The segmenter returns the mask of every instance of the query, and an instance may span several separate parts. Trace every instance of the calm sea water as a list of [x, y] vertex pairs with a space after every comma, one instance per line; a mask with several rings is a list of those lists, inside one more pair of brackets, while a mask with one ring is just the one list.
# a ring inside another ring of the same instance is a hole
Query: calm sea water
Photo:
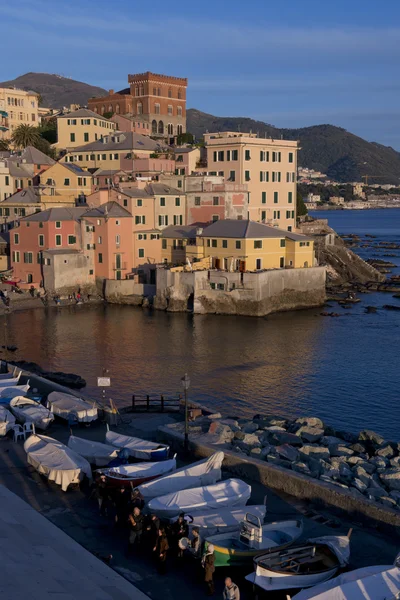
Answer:
[[[17, 357], [37, 362], [45, 368], [79, 373], [89, 382], [85, 392], [99, 399], [101, 394], [96, 387], [96, 377], [101, 375], [104, 367], [109, 369], [112, 380], [111, 396], [118, 403], [127, 403], [133, 393], [172, 393], [180, 390], [180, 379], [186, 371], [191, 377], [190, 397], [231, 415], [250, 416], [259, 412], [288, 416], [317, 415], [327, 423], [353, 432], [369, 427], [392, 439], [400, 440], [400, 378], [399, 374], [400, 312], [379, 310], [377, 314], [365, 314], [364, 306], [400, 303], [389, 294], [362, 295], [362, 302], [347, 311], [335, 305], [333, 310], [343, 312], [342, 318], [322, 318], [318, 309], [272, 315], [264, 319], [225, 316], [176, 314], [146, 311], [126, 306], [84, 306], [32, 310], [8, 315], [8, 342], [19, 346]], [[349, 211], [315, 213], [328, 220], [339, 233], [377, 234], [379, 240], [400, 240], [400, 210]], [[371, 249], [359, 251], [365, 256], [381, 254]], [[396, 258], [386, 258], [400, 264], [400, 251], [394, 251]], [[0, 321], [0, 344], [2, 334]]]

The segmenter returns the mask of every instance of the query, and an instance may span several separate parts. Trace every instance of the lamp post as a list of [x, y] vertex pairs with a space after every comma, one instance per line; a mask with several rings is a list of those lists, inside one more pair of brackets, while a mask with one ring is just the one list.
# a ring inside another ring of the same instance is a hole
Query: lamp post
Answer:
[[186, 372], [184, 376], [184, 377], [181, 378], [181, 381], [184, 392], [185, 404], [185, 422], [184, 445], [184, 450], [186, 454], [188, 451], [188, 410], [187, 393], [190, 386], [190, 379], [187, 374]]

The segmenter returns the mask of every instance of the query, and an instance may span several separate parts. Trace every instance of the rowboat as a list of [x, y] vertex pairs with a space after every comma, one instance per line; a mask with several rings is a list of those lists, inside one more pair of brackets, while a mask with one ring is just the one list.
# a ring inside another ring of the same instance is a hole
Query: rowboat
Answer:
[[53, 413], [55, 415], [63, 419], [68, 420], [72, 418], [78, 422], [92, 422], [98, 418], [98, 411], [95, 403], [90, 403], [73, 395], [61, 392], [54, 391], [48, 395], [47, 406]]
[[112, 460], [118, 456], [118, 451], [115, 447], [95, 441], [89, 440], [71, 435], [67, 444], [69, 448], [86, 459], [90, 464], [101, 467], [108, 465]]
[[224, 457], [224, 452], [216, 452], [208, 458], [179, 469], [168, 475], [156, 479], [141, 485], [139, 488], [144, 500], [147, 502], [156, 497], [190, 488], [214, 484], [222, 478], [221, 467]]
[[5, 436], [10, 429], [14, 426], [15, 422], [15, 418], [13, 414], [4, 406], [0, 406], [0, 436]]
[[176, 470], [176, 459], [175, 458], [164, 461], [152, 462], [144, 462], [107, 468], [98, 470], [101, 474], [105, 475], [107, 484], [114, 486], [135, 487], [135, 488], [146, 481], [150, 481], [164, 474]]
[[106, 438], [106, 442], [117, 448], [126, 448], [129, 452], [130, 456], [140, 460], [152, 461], [152, 462], [164, 460], [168, 459], [169, 450], [169, 446], [162, 444], [160, 444], [134, 437], [124, 435], [111, 431], [107, 427]]
[[348, 536], [326, 536], [319, 538], [311, 539], [304, 543], [282, 550], [274, 551], [257, 556], [254, 560], [255, 572], [246, 577], [246, 579], [266, 591], [307, 588], [328, 580], [334, 576], [340, 568], [348, 564], [350, 556], [350, 531]]
[[152, 499], [148, 504], [148, 509], [163, 518], [167, 518], [175, 516], [182, 512], [190, 512], [203, 511], [207, 508], [213, 509], [223, 507], [244, 506], [249, 499], [251, 494], [251, 487], [244, 482], [238, 479], [229, 479], [213, 485], [188, 489], [165, 495]]
[[28, 384], [17, 386], [13, 386], [2, 388], [0, 386], [0, 404], [9, 404], [11, 399], [17, 396], [23, 396], [29, 391], [30, 387], [28, 382]]
[[293, 520], [274, 522], [262, 525], [259, 518], [247, 512], [243, 521], [237, 526], [236, 531], [226, 532], [206, 537], [206, 542], [214, 545], [215, 566], [244, 566], [247, 564], [251, 564], [256, 555], [263, 551], [279, 551], [289, 546], [299, 538], [303, 531], [303, 525], [302, 521]]
[[206, 537], [215, 535], [221, 533], [236, 532], [240, 526], [241, 521], [245, 519], [246, 514], [249, 513], [259, 518], [261, 523], [264, 522], [266, 511], [266, 504], [261, 505], [248, 505], [234, 509], [230, 508], [221, 508], [218, 510], [213, 509], [202, 512], [186, 515], [189, 525], [189, 533], [195, 527], [199, 529], [202, 540]]
[[34, 424], [36, 428], [43, 430], [47, 429], [54, 419], [54, 415], [46, 408], [34, 400], [23, 396], [17, 396], [12, 398], [9, 405], [11, 411], [20, 423], [30, 422]]
[[50, 437], [42, 435], [32, 435], [24, 442], [24, 448], [27, 454], [28, 463], [34, 467], [39, 473], [44, 475], [50, 480], [61, 486], [62, 490], [66, 492], [70, 484], [77, 484], [86, 476], [91, 479], [92, 475], [89, 463], [82, 457], [60, 442]]

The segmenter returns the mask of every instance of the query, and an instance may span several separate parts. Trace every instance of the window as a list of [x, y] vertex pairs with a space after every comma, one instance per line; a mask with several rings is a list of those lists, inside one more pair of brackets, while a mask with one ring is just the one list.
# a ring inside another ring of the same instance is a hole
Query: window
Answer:
[[260, 161], [263, 162], [269, 162], [269, 151], [260, 151]]
[[120, 225], [120, 221], [118, 220], [115, 221], [116, 226], [119, 226]]
[[235, 182], [235, 171], [230, 171], [229, 178], [230, 181]]
[[218, 151], [218, 160], [219, 162], [223, 162], [224, 160], [224, 151]]
[[257, 260], [256, 258], [256, 270], [261, 270], [262, 268], [262, 259], [258, 258]]
[[162, 239], [162, 249], [165, 250], [167, 249], [167, 241], [166, 239]]
[[142, 199], [137, 199], [136, 206], [138, 207], [142, 207]]
[[278, 203], [279, 199], [279, 194], [278, 192], [274, 192], [274, 203]]
[[212, 215], [212, 222], [215, 222], [219, 220], [219, 215], [214, 215], [216, 214]]
[[70, 180], [69, 178], [65, 178], [64, 181], [64, 186], [69, 186], [70, 184]]
[[173, 107], [170, 105], [168, 105], [168, 115], [171, 116], [173, 115]]
[[144, 258], [145, 254], [145, 250], [143, 248], [139, 248], [138, 251], [138, 257], [140, 258]]
[[251, 159], [250, 150], [245, 150], [245, 160], [248, 161]]
[[118, 233], [115, 237], [115, 242], [118, 247], [120, 244], [120, 236]]
[[216, 239], [212, 239], [211, 242], [211, 244], [213, 248], [217, 248], [217, 241]]
[[182, 225], [183, 223], [183, 216], [181, 215], [174, 215], [174, 225]]
[[293, 201], [293, 192], [288, 192], [288, 203], [292, 203]]
[[98, 256], [98, 261], [100, 264], [103, 263], [103, 257], [102, 253], [99, 253]]
[[178, 188], [182, 188], [182, 180], [178, 180], [177, 185]]
[[286, 245], [286, 241], [285, 239], [281, 239], [280, 242], [280, 247], [285, 247]]
[[200, 206], [201, 204], [201, 197], [195, 197], [194, 200], [194, 205], [196, 206]]
[[182, 107], [178, 106], [177, 109], [177, 115], [178, 117], [182, 117]]
[[289, 152], [288, 158], [288, 162], [291, 163], [295, 162], [294, 161], [294, 154], [291, 152]]
[[119, 156], [118, 152], [117, 154], [116, 152], [113, 156], [114, 160], [118, 160]]
[[16, 233], [14, 235], [14, 244], [19, 244], [19, 235], [20, 234]]
[[263, 223], [266, 219], [266, 211], [264, 210], [265, 211], [261, 211], [261, 220]]
[[107, 155], [106, 154], [102, 154], [101, 156], [101, 160], [106, 160], [107, 159]]
[[293, 219], [295, 216], [295, 211], [292, 211], [291, 216]]
[[240, 240], [236, 240], [235, 244], [235, 248], [237, 249], [241, 249], [241, 242]]
[[213, 197], [213, 204], [214, 206], [218, 206], [219, 204], [219, 197]]
[[263, 182], [268, 182], [269, 180], [269, 172], [267, 171], [260, 171], [260, 181]]
[[262, 247], [262, 240], [255, 240], [254, 243], [254, 249], [261, 249]]
[[60, 221], [56, 221], [55, 224], [56, 229], [61, 229], [61, 223]]
[[9, 176], [5, 176], [5, 186], [9, 186]]
[[162, 197], [160, 199], [160, 206], [165, 207], [166, 203], [165, 199], [166, 198]]
[[262, 192], [262, 197], [261, 202], [264, 204], [266, 204], [267, 199], [267, 195], [265, 191]]
[[71, 133], [70, 136], [70, 142], [75, 142], [75, 133]]
[[24, 252], [24, 263], [28, 264], [32, 264], [33, 262], [33, 253], [31, 252]]
[[211, 245], [211, 240], [209, 239], [207, 239], [207, 247], [210, 247]]
[[281, 162], [281, 152], [272, 152], [272, 162]]
[[222, 248], [227, 248], [228, 246], [228, 241], [226, 240], [222, 240]]
[[84, 142], [89, 142], [89, 133], [85, 132], [84, 135]]
[[20, 261], [20, 252], [18, 251], [13, 251], [12, 256], [13, 263], [14, 262], [19, 263]]
[[250, 181], [250, 171], [246, 170], [245, 173], [245, 180], [246, 182]]
[[292, 230], [292, 226], [288, 226], [288, 231], [291, 232]]
[[279, 172], [272, 172], [272, 182], [281, 182], [281, 173]]
[[10, 216], [10, 209], [8, 208], [4, 208], [4, 216]]
[[181, 205], [180, 200], [180, 198], [175, 198], [175, 206], [179, 207]]
[[42, 247], [44, 246], [44, 235], [42, 234], [40, 234], [38, 238], [39, 240], [39, 246]]
[[168, 215], [159, 215], [158, 220], [158, 222], [159, 226], [168, 226]]
[[232, 159], [233, 161], [238, 160], [238, 150], [232, 150]]
[[60, 235], [56, 235], [55, 240], [56, 247], [57, 246], [61, 246], [62, 244], [62, 236]]
[[161, 104], [157, 103], [154, 105], [155, 111], [154, 109], [155, 114], [160, 114], [160, 105]]
[[274, 219], [280, 219], [280, 211], [274, 211], [273, 216]]
[[289, 219], [290, 219], [291, 215], [291, 211], [286, 211], [286, 218]]
[[74, 244], [76, 244], [76, 237], [72, 235], [68, 235], [68, 243], [69, 245]]

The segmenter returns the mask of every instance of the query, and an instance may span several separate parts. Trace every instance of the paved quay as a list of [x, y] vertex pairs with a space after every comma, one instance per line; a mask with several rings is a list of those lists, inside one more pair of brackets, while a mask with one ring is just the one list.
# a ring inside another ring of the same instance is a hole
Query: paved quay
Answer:
[[[206, 592], [201, 572], [190, 562], [186, 562], [183, 566], [170, 559], [166, 576], [159, 576], [151, 557], [141, 552], [130, 557], [125, 556], [127, 537], [124, 532], [116, 531], [111, 521], [99, 515], [96, 500], [89, 498], [89, 488], [65, 493], [57, 486], [49, 482], [37, 473], [27, 462], [22, 443], [16, 443], [3, 437], [0, 441], [0, 482], [87, 550], [102, 558], [113, 555], [111, 566], [141, 591], [155, 600], [170, 600], [189, 597], [195, 600], [205, 597]], [[400, 539], [351, 521], [351, 515], [346, 517], [332, 510], [320, 509], [311, 503], [303, 502], [280, 493], [279, 495], [259, 484], [249, 481], [252, 486], [251, 503], [261, 503], [267, 494], [267, 519], [271, 521], [289, 518], [302, 518], [304, 522], [304, 537], [344, 534], [353, 526], [351, 542], [351, 569], [374, 564], [392, 564], [400, 548]], [[149, 439], [155, 439], [157, 427], [178, 420], [178, 415], [123, 415], [124, 423], [117, 427], [119, 431]], [[243, 570], [235, 569], [233, 573], [229, 569], [217, 569], [215, 576], [216, 586], [216, 597], [221, 597], [224, 578], [229, 574], [240, 587], [242, 599], [253, 598], [252, 587], [244, 581], [244, 576], [250, 572], [248, 568]], [[73, 435], [104, 441], [105, 425], [94, 424], [90, 427], [74, 428]], [[57, 421], [47, 433], [65, 443], [68, 439], [69, 428]], [[285, 599], [285, 593], [269, 594], [267, 598]]]

